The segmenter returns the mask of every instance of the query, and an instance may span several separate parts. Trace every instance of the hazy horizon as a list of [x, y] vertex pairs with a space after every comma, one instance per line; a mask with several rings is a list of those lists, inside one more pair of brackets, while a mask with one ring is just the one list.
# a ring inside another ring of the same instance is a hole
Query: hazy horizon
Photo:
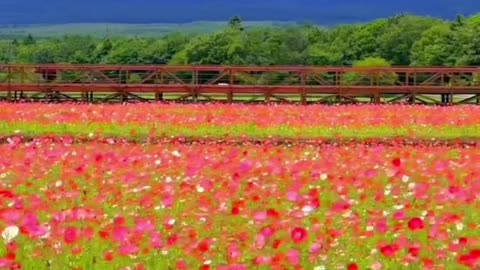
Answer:
[[402, 13], [451, 19], [460, 14], [467, 15], [480, 12], [480, 3], [469, 0], [459, 0], [453, 5], [451, 0], [424, 0], [420, 1], [406, 0], [402, 1], [384, 0], [368, 0], [361, 3], [356, 0], [335, 1], [331, 0], [298, 0], [293, 2], [286, 0], [266, 0], [261, 2], [250, 0], [238, 2], [214, 0], [205, 0], [201, 2], [194, 0], [165, 1], [161, 0], [138, 0], [133, 3], [129, 0], [87, 0], [71, 2], [62, 0], [50, 0], [46, 1], [32, 0], [2, 0], [0, 4], [0, 25], [60, 24], [83, 23], [119, 23], [134, 24], [173, 23], [177, 24], [204, 21], [225, 21], [236, 15], [247, 21], [289, 21], [302, 22], [309, 21], [319, 24], [326, 25], [367, 21], [382, 17], [386, 17]]

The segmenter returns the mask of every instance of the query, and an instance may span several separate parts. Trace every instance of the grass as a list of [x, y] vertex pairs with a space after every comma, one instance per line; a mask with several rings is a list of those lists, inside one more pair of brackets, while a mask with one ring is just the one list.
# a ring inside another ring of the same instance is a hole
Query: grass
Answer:
[[150, 136], [161, 137], [210, 138], [214, 139], [247, 137], [252, 140], [269, 138], [292, 139], [379, 139], [399, 138], [449, 140], [460, 139], [464, 140], [473, 139], [480, 139], [480, 125], [460, 127], [454, 126], [415, 126], [396, 128], [387, 125], [383, 126], [362, 127], [355, 129], [340, 126], [335, 128], [318, 126], [308, 127], [298, 127], [283, 125], [279, 126], [263, 127], [252, 124], [239, 124], [227, 126], [218, 126], [206, 124], [193, 127], [188, 126], [153, 124], [148, 125], [130, 124], [123, 125], [116, 123], [83, 123], [49, 124], [34, 122], [2, 122], [0, 126], [0, 136], [22, 135], [27, 137], [44, 136], [73, 136], [77, 137], [98, 136], [118, 138], [124, 138], [136, 141], [142, 141]]

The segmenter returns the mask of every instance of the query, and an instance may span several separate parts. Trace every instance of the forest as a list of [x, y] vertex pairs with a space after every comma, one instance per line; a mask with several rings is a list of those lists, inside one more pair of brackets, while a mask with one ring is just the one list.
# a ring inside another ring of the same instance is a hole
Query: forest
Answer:
[[189, 64], [208, 65], [360, 65], [443, 66], [463, 66], [480, 65], [480, 14], [468, 17], [460, 16], [451, 21], [434, 18], [402, 14], [396, 16], [372, 21], [368, 23], [346, 24], [329, 28], [310, 24], [304, 24], [285, 27], [264, 27], [246, 28], [239, 17], [233, 17], [225, 28], [213, 33], [199, 34], [173, 33], [159, 38], [106, 36], [102, 38], [85, 35], [66, 35], [60, 38], [39, 39], [29, 35], [23, 39], [7, 40], [0, 40], [0, 63], [11, 63], [41, 64], [50, 63], [91, 64], [159, 64], [184, 65]]

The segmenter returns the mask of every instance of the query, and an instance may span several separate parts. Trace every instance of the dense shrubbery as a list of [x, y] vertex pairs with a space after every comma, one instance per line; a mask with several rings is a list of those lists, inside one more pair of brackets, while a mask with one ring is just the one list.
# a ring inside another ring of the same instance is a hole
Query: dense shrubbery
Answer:
[[57, 63], [156, 64], [223, 64], [246, 65], [352, 65], [355, 61], [370, 58], [382, 58], [392, 65], [480, 65], [480, 14], [469, 18], [460, 17], [452, 22], [432, 18], [401, 15], [390, 18], [377, 20], [367, 24], [344, 25], [328, 29], [310, 25], [295, 26], [282, 28], [266, 28], [244, 29], [239, 20], [233, 20], [224, 30], [210, 34], [197, 35], [173, 34], [160, 38], [129, 38], [115, 37], [100, 39], [88, 36], [66, 36], [60, 39], [52, 39], [36, 40], [30, 36], [23, 41], [0, 41], [0, 57], [2, 62], [29, 63]]

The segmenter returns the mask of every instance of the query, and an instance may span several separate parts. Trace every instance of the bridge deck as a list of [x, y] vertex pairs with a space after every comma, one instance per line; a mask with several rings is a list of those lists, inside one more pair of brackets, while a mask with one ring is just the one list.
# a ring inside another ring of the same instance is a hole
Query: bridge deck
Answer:
[[306, 67], [272, 66], [265, 67], [225, 66], [124, 66], [102, 65], [0, 65], [0, 98], [11, 101], [26, 100], [71, 101], [147, 101], [151, 100], [206, 101], [261, 101], [302, 102], [349, 103], [366, 102], [381, 103], [398, 102], [444, 104], [480, 104], [480, 67], [398, 67], [376, 68], [332, 67]]

